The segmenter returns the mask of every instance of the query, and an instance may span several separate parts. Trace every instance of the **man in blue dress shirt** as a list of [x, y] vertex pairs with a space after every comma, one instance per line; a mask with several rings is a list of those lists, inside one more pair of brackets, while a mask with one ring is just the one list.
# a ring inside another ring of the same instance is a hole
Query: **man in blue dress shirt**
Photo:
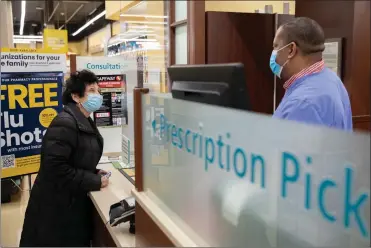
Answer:
[[283, 86], [286, 91], [282, 100], [275, 112], [273, 117], [301, 122], [326, 126], [344, 130], [352, 130], [352, 115], [349, 97], [347, 92], [340, 78], [331, 70], [325, 67], [322, 57], [322, 53], [325, 48], [324, 42], [325, 42], [324, 32], [318, 23], [311, 19], [303, 17], [299, 17], [281, 26], [277, 31], [273, 44], [273, 51], [270, 60], [270, 66], [274, 74], [285, 81]]

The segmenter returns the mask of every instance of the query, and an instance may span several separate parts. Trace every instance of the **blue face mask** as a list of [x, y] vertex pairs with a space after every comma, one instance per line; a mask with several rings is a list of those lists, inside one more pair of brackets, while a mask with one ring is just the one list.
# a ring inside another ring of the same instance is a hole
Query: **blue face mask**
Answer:
[[101, 105], [102, 107], [103, 97], [99, 94], [88, 94], [88, 100], [83, 103], [82, 104], [83, 108], [89, 113], [92, 113], [100, 109]]
[[279, 78], [281, 78], [281, 74], [284, 66], [286, 65], [289, 60], [289, 58], [282, 66], [277, 63], [276, 60], [278, 51], [282, 50], [283, 49], [289, 45], [292, 43], [290, 43], [285, 46], [277, 50], [273, 50], [270, 59], [270, 67], [273, 73]]

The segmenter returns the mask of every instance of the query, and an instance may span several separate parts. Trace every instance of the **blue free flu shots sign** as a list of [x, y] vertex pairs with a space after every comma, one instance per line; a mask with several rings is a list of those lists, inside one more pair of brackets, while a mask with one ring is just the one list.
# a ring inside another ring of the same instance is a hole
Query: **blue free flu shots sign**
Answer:
[[54, 117], [62, 110], [62, 92], [63, 72], [38, 72], [36, 73], [1, 73], [1, 152], [2, 178], [33, 173], [38, 171], [40, 164], [40, 150], [43, 136]]

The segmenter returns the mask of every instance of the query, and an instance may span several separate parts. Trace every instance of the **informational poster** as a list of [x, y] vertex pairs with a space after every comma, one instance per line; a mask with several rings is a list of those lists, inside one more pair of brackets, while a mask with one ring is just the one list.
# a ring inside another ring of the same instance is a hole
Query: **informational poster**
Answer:
[[49, 48], [51, 50], [55, 52], [62, 53], [67, 53], [68, 51], [68, 35], [67, 30], [49, 29], [44, 29], [43, 32], [43, 44], [45, 48]]
[[112, 126], [111, 106], [111, 92], [105, 93], [106, 92], [102, 93], [103, 98], [103, 102], [101, 107], [98, 111], [94, 112], [94, 120], [97, 126]]
[[62, 109], [62, 84], [66, 67], [66, 55], [55, 53], [47, 49], [25, 49], [3, 48], [1, 50], [1, 158], [1, 177], [4, 178], [35, 173], [39, 171], [40, 161], [41, 143], [46, 130], [54, 118]]
[[[96, 119], [97, 126], [100, 132], [106, 141], [104, 148], [104, 152], [121, 152], [122, 135], [126, 135], [131, 141], [134, 144], [133, 99], [133, 90], [137, 85], [137, 63], [136, 58], [128, 57], [126, 55], [112, 57], [102, 56], [76, 56], [76, 71], [86, 70], [90, 70], [98, 76], [100, 82], [100, 88], [104, 98], [106, 107], [112, 108], [111, 111], [98, 111], [100, 120]], [[121, 80], [116, 79], [117, 76], [122, 76]], [[122, 117], [116, 118], [117, 114]], [[121, 101], [121, 112], [119, 107]], [[107, 101], [111, 97], [111, 102]], [[132, 144], [131, 149], [135, 149]], [[91, 117], [94, 118], [94, 113]]]
[[121, 88], [125, 87], [126, 80], [125, 79], [123, 75], [97, 75], [98, 79], [98, 84], [101, 89], [104, 88], [104, 89], [115, 88]]
[[112, 121], [112, 125], [115, 126], [121, 126], [122, 124], [126, 125], [129, 123], [127, 122], [128, 116], [127, 109], [122, 109], [121, 103], [125, 98], [126, 92], [111, 92], [111, 101]]
[[124, 62], [126, 61], [120, 58], [96, 57], [90, 57], [78, 56], [76, 59], [77, 70], [87, 69], [93, 72], [97, 75], [99, 88], [103, 97], [103, 103], [101, 108], [97, 111], [93, 113], [93, 117], [94, 121], [98, 127], [117, 127], [125, 125], [128, 125], [127, 93], [127, 77], [126, 72], [130, 66]]
[[121, 102], [126, 100], [126, 79], [125, 75], [97, 75], [98, 79], [98, 84], [102, 93], [103, 98], [103, 102], [102, 106], [98, 111], [94, 112], [94, 120], [97, 126], [119, 126], [128, 124], [128, 116], [127, 107], [123, 108]]
[[126, 166], [126, 168], [130, 168], [135, 166], [135, 159], [133, 149], [132, 149], [130, 140], [127, 136], [123, 135], [122, 136], [122, 160], [123, 162]]
[[342, 39], [337, 38], [339, 39], [327, 39], [325, 43], [325, 49], [323, 53], [323, 59], [325, 63], [326, 66], [332, 70], [341, 78], [341, 66], [342, 58], [341, 54], [342, 48]]
[[1, 73], [1, 156], [2, 178], [33, 173], [39, 171], [40, 161], [40, 151], [42, 139], [53, 118], [62, 110], [62, 92], [63, 72], [38, 72], [36, 73]]
[[137, 67], [138, 69], [137, 74], [138, 72], [137, 78], [138, 82], [137, 83], [137, 87], [142, 88], [145, 80], [145, 72], [144, 68], [145, 68], [144, 60], [144, 56], [142, 55], [138, 55], [137, 58]]
[[50, 49], [28, 49], [6, 48], [1, 48], [1, 58], [0, 62], [1, 68], [1, 72], [51, 72], [60, 71], [65, 73], [67, 69], [66, 60], [66, 54], [53, 53]]

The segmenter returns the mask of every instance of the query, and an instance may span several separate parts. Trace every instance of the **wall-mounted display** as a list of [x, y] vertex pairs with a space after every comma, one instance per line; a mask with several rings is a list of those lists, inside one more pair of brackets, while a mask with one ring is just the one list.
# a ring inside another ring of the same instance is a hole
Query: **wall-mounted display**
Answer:
[[[131, 69], [130, 62], [117, 57], [112, 58], [99, 56], [100, 57], [88, 57], [78, 56], [76, 59], [77, 70], [89, 69], [97, 75], [99, 88], [103, 97], [103, 103], [100, 109], [92, 114], [94, 121], [98, 127], [115, 127], [124, 125], [128, 125], [127, 93], [127, 80], [131, 80], [127, 78], [127, 73], [129, 73]], [[136, 81], [136, 79], [131, 79], [132, 81]]]
[[101, 107], [98, 111], [94, 112], [94, 121], [97, 126], [119, 126], [128, 124], [128, 117], [127, 104], [124, 104], [124, 109], [122, 102], [126, 100], [126, 75], [98, 75], [98, 84], [102, 92], [103, 99], [103, 103]]
[[342, 61], [342, 38], [335, 38], [333, 39], [327, 39], [325, 42], [325, 49], [323, 53], [323, 58], [326, 66], [335, 72], [341, 79], [342, 73], [341, 74], [342, 65], [341, 67]]

